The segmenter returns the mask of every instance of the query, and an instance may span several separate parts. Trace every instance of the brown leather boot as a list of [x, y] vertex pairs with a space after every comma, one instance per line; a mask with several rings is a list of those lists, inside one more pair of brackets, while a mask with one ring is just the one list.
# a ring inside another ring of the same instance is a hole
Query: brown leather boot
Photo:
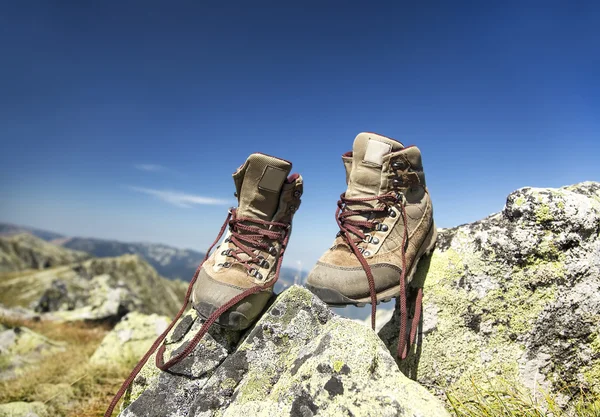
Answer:
[[291, 162], [262, 154], [252, 154], [247, 160], [233, 175], [239, 205], [237, 209], [233, 209], [226, 237], [223, 242], [203, 265], [193, 289], [192, 304], [203, 318], [207, 319], [222, 306], [254, 287], [261, 286], [262, 290], [248, 295], [219, 316], [216, 322], [225, 327], [239, 330], [247, 328], [259, 316], [266, 305], [273, 291], [273, 285], [282, 261], [282, 251], [290, 231], [293, 215], [299, 206], [303, 188], [302, 177], [297, 174], [287, 177], [292, 167]]
[[[110, 417], [118, 402], [151, 356], [156, 351], [156, 366], [165, 372], [192, 353], [214, 322], [235, 330], [246, 329], [262, 313], [272, 293], [274, 285], [278, 277], [283, 257], [290, 234], [293, 215], [299, 206], [303, 188], [302, 178], [298, 174], [288, 175], [292, 166], [290, 162], [263, 154], [256, 153], [249, 156], [245, 163], [233, 174], [238, 202], [238, 208], [231, 209], [215, 241], [207, 251], [207, 256], [192, 279], [182, 307], [172, 322], [156, 340], [121, 386], [109, 405], [103, 417]], [[190, 299], [198, 312], [205, 320], [201, 328], [182, 350], [165, 362], [165, 338], [185, 312]], [[214, 253], [209, 254], [227, 229], [227, 236]]]
[[[432, 203], [426, 186], [420, 150], [413, 146], [406, 147], [398, 141], [372, 133], [361, 133], [355, 139], [352, 151], [342, 156], [346, 170], [348, 187], [338, 203], [336, 217], [340, 230], [332, 247], [323, 254], [309, 275], [306, 285], [313, 293], [331, 306], [372, 304], [372, 323], [374, 329], [376, 303], [386, 301], [398, 296], [403, 319], [401, 333], [406, 333], [407, 314], [406, 301], [408, 285], [411, 281], [420, 258], [434, 250], [437, 234], [433, 219]], [[400, 338], [399, 356], [404, 356], [408, 349], [405, 338]], [[419, 304], [412, 325], [415, 333], [420, 313]], [[419, 289], [418, 305], [422, 294]]]

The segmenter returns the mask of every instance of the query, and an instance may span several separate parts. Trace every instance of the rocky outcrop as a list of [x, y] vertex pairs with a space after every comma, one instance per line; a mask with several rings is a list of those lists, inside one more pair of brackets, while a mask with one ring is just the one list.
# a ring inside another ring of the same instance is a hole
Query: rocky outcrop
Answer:
[[151, 315], [147, 315], [136, 312], [131, 312], [124, 317], [115, 327], [111, 332], [107, 334], [90, 359], [90, 363], [95, 365], [118, 364], [124, 365], [134, 363], [145, 354], [155, 340], [168, 326], [171, 320], [167, 316]]
[[0, 236], [0, 272], [22, 271], [29, 269], [43, 269], [85, 260], [91, 258], [88, 254], [83, 252], [67, 249], [48, 243], [43, 240], [29, 234], [19, 234], [11, 236]]
[[15, 377], [24, 371], [23, 366], [32, 365], [53, 354], [64, 350], [64, 343], [51, 340], [25, 327], [8, 327], [0, 324], [0, 381], [11, 379]]
[[[464, 399], [470, 396], [474, 380], [478, 387], [500, 387], [507, 384], [530, 392], [533, 398], [549, 393], [565, 405], [582, 392], [594, 398], [600, 398], [600, 231], [600, 183], [589, 182], [557, 189], [523, 188], [508, 195], [504, 211], [477, 222], [441, 231], [437, 249], [431, 258], [423, 260], [415, 277], [415, 283], [424, 285], [424, 313], [421, 325], [420, 343], [400, 366], [405, 373], [440, 394], [447, 393]], [[394, 352], [398, 334], [397, 314], [379, 334]]]
[[171, 281], [160, 277], [150, 265], [135, 255], [127, 255], [116, 258], [101, 258], [38, 271], [29, 271], [0, 275], [0, 302], [8, 307], [19, 306], [28, 307], [39, 313], [58, 319], [70, 321], [76, 320], [116, 322], [131, 310], [147, 314], [158, 314], [172, 316], [179, 310], [187, 285], [181, 281]]
[[[161, 372], [156, 368], [152, 357], [137, 378], [126, 399], [126, 408], [121, 412], [121, 417], [184, 416], [336, 416], [340, 415], [417, 416], [447, 416], [443, 404], [421, 386], [402, 375], [385, 347], [373, 331], [353, 321], [336, 316], [319, 300], [303, 288], [295, 286], [280, 295], [257, 323], [244, 335], [225, 331], [215, 325], [192, 354], [167, 372]], [[167, 340], [166, 359], [181, 351], [202, 325], [193, 308], [180, 320]]]

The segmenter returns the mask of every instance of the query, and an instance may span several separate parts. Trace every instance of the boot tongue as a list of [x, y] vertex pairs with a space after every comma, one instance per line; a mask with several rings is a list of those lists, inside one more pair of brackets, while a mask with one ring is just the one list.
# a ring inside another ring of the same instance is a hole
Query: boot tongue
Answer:
[[382, 170], [383, 159], [384, 155], [401, 150], [405, 147], [399, 142], [386, 137], [371, 133], [360, 133], [355, 139], [353, 146], [352, 159], [352, 166], [349, 177], [348, 187], [346, 193], [346, 197], [353, 198], [357, 198], [372, 197], [378, 195], [380, 187]]
[[278, 207], [280, 194], [284, 183], [291, 170], [292, 166], [290, 162], [263, 154], [256, 153], [249, 156], [245, 163], [232, 175], [235, 183], [239, 203], [237, 212], [239, 217], [249, 217], [259, 219], [265, 221], [271, 221]]

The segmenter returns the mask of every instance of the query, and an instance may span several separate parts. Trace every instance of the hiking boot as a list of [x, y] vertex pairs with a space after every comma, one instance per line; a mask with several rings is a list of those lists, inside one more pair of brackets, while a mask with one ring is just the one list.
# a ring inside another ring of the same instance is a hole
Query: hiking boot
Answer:
[[[246, 161], [233, 175], [239, 207], [231, 209], [215, 241], [208, 250], [204, 260], [191, 281], [182, 307], [174, 319], [153, 344], [120, 387], [103, 417], [110, 417], [119, 401], [154, 352], [156, 366], [163, 371], [167, 371], [192, 353], [213, 323], [237, 330], [245, 329], [261, 314], [273, 291], [273, 286], [278, 279], [283, 257], [291, 231], [292, 218], [299, 205], [303, 188], [302, 179], [298, 174], [288, 175], [292, 166], [290, 162], [266, 155], [257, 153], [249, 156]], [[165, 362], [165, 339], [186, 310], [191, 297], [193, 305], [205, 322], [184, 349], [173, 355]], [[215, 252], [209, 254], [227, 228], [227, 236]]]
[[288, 177], [292, 167], [290, 162], [263, 154], [256, 153], [249, 156], [245, 163], [233, 175], [238, 203], [238, 208], [230, 210], [227, 233], [222, 243], [202, 265], [193, 288], [192, 303], [200, 316], [207, 320], [214, 314], [213, 320], [222, 326], [237, 330], [246, 329], [260, 315], [272, 294], [274, 284], [278, 277], [284, 252], [291, 229], [292, 218], [299, 206], [303, 187], [302, 177], [295, 173]]
[[336, 216], [340, 230], [331, 248], [324, 253], [308, 276], [307, 288], [329, 305], [335, 306], [372, 304], [372, 324], [374, 329], [375, 307], [377, 303], [399, 296], [406, 322], [406, 290], [413, 277], [419, 259], [434, 249], [437, 234], [433, 220], [432, 203], [426, 186], [420, 150], [413, 146], [406, 147], [398, 141], [372, 133], [361, 133], [355, 139], [352, 152], [344, 154], [342, 158], [346, 171], [347, 189], [339, 201]]

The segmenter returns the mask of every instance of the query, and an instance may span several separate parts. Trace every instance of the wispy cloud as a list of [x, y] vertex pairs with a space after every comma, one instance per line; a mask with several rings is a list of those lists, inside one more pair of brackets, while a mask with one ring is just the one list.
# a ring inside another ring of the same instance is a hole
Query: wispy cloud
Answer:
[[153, 172], [162, 172], [167, 171], [169, 170], [165, 167], [157, 164], [135, 164], [134, 167], [135, 168], [142, 171]]
[[136, 192], [147, 194], [178, 207], [185, 208], [190, 208], [197, 205], [226, 205], [231, 204], [231, 201], [227, 200], [191, 194], [170, 190], [161, 190], [141, 187], [129, 186], [127, 188]]

